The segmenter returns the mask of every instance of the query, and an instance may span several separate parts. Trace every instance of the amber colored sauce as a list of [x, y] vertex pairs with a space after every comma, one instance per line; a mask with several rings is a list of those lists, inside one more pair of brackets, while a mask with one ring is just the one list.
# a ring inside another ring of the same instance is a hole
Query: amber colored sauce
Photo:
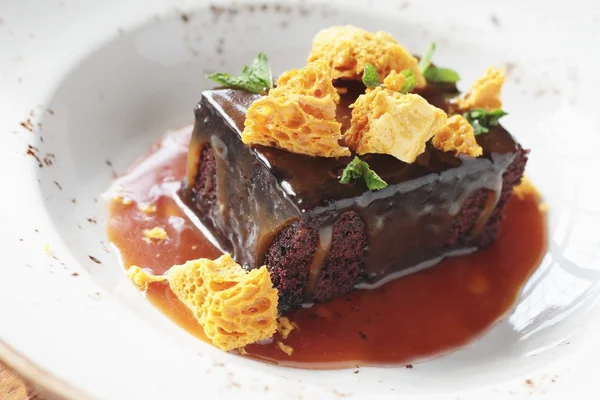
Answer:
[[[246, 346], [246, 356], [281, 365], [305, 368], [336, 368], [360, 365], [391, 365], [425, 359], [457, 348], [482, 334], [511, 309], [523, 285], [541, 261], [547, 247], [546, 217], [539, 207], [540, 198], [533, 193], [520, 199], [513, 195], [508, 205], [500, 236], [490, 247], [468, 255], [446, 259], [434, 267], [392, 281], [374, 290], [355, 290], [340, 298], [291, 312], [286, 316], [299, 325], [284, 341], [277, 334], [271, 343]], [[191, 128], [166, 134], [149, 154], [134, 164], [109, 192], [112, 196], [121, 195], [134, 200], [130, 205], [118, 200], [111, 200], [108, 234], [111, 241], [119, 249], [124, 266], [137, 265], [161, 274], [173, 265], [200, 257], [215, 258], [220, 254], [185, 215], [175, 200], [179, 182], [185, 176], [186, 158]], [[188, 309], [175, 297], [168, 287], [159, 284], [150, 286], [147, 295], [154, 305], [189, 332], [205, 340], [203, 332]], [[166, 241], [145, 241], [142, 230], [161, 226], [169, 233]], [[293, 354], [289, 357], [275, 345], [279, 339], [293, 348]], [[157, 210], [152, 213], [143, 212], [139, 206], [145, 203], [155, 204]]]

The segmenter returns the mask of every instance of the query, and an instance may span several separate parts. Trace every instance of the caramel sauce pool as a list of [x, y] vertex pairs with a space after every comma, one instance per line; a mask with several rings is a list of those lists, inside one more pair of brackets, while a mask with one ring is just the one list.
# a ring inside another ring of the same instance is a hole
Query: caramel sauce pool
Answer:
[[[471, 254], [447, 259], [433, 267], [390, 282], [374, 290], [355, 290], [337, 299], [287, 313], [287, 317], [300, 326], [284, 340], [277, 334], [271, 343], [246, 345], [247, 357], [287, 366], [306, 368], [337, 368], [361, 365], [394, 365], [431, 357], [457, 348], [482, 334], [511, 309], [523, 285], [541, 261], [547, 246], [546, 219], [539, 206], [540, 199], [533, 193], [520, 198], [513, 195], [505, 211], [506, 216], [498, 239], [489, 247]], [[179, 131], [169, 132], [144, 156], [137, 161], [113, 186], [109, 192], [111, 197], [108, 230], [109, 239], [119, 250], [124, 266], [137, 265], [160, 275], [173, 265], [201, 257], [215, 259], [221, 254], [203, 235], [186, 216], [175, 195], [185, 174], [187, 150], [191, 134], [191, 127]], [[147, 296], [152, 303], [175, 322], [199, 338], [206, 340], [203, 331], [190, 312], [164, 284], [150, 286]], [[168, 235], [167, 241], [145, 238], [143, 230], [163, 227]], [[278, 340], [295, 349], [291, 356], [283, 353], [276, 344]]]

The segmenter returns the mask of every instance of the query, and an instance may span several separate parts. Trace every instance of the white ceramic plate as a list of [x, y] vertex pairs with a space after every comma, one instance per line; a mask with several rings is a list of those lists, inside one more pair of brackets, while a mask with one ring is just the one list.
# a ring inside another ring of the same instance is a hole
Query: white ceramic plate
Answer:
[[[488, 399], [546, 394], [546, 398], [592, 398], [600, 389], [596, 371], [600, 356], [598, 290], [600, 275], [600, 209], [598, 183], [600, 132], [597, 94], [600, 88], [600, 9], [596, 0], [561, 2], [531, 1], [370, 1], [284, 2], [280, 5], [221, 7], [222, 2], [159, 0], [102, 1], [64, 0], [0, 0], [0, 160], [4, 193], [0, 201], [4, 268], [0, 280], [0, 356], [30, 378], [64, 396], [73, 398], [132, 399], [238, 398], [242, 394], [270, 399], [291, 398], [372, 397]], [[509, 63], [509, 76], [503, 95], [509, 115], [504, 122], [523, 144], [533, 150], [527, 170], [550, 204], [550, 252], [525, 288], [516, 310], [483, 337], [460, 351], [407, 368], [361, 368], [359, 375], [350, 370], [324, 371], [294, 370], [270, 366], [226, 354], [188, 335], [147, 303], [124, 275], [104, 236], [105, 206], [99, 197], [116, 172], [122, 171], [166, 129], [192, 123], [192, 109], [202, 89], [210, 86], [204, 74], [217, 70], [236, 72], [259, 51], [267, 52], [277, 73], [303, 64], [313, 34], [322, 27], [347, 22], [369, 29], [390, 31], [413, 52], [421, 52], [432, 39], [438, 43], [437, 61], [461, 71], [463, 90], [488, 65]], [[32, 125], [33, 133], [19, 124]]]

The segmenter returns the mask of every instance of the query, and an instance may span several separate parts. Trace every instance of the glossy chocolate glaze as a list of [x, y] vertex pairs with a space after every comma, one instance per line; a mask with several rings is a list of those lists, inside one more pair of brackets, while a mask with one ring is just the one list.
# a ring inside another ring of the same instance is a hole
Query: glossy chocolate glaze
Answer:
[[[458, 248], [448, 248], [447, 241], [453, 219], [469, 196], [482, 188], [493, 193], [472, 234], [476, 235], [494, 209], [502, 186], [502, 175], [520, 148], [509, 133], [500, 126], [476, 138], [484, 151], [483, 157], [459, 157], [437, 150], [429, 144], [425, 152], [411, 165], [387, 155], [372, 155], [360, 156], [390, 185], [381, 191], [369, 191], [361, 181], [343, 185], [339, 181], [342, 171], [352, 158], [321, 158], [295, 154], [275, 148], [244, 145], [240, 139], [247, 109], [260, 96], [237, 90], [221, 89], [204, 92], [195, 112], [196, 122], [190, 148], [187, 183], [183, 190], [183, 196], [193, 207], [195, 203], [191, 189], [196, 178], [200, 148], [209, 143], [216, 153], [217, 207], [205, 210], [198, 208], [198, 217], [212, 232], [222, 249], [231, 252], [236, 260], [251, 268], [262, 265], [264, 254], [276, 233], [295, 219], [302, 219], [325, 235], [336, 216], [345, 210], [355, 210], [366, 224], [368, 243], [363, 263], [364, 280], [374, 282], [390, 274], [442, 256]], [[457, 95], [455, 86], [430, 86], [419, 93], [435, 105], [447, 111], [449, 105], [447, 99]], [[344, 129], [349, 125], [350, 113], [348, 106], [364, 88], [360, 83], [349, 84], [336, 113]]]

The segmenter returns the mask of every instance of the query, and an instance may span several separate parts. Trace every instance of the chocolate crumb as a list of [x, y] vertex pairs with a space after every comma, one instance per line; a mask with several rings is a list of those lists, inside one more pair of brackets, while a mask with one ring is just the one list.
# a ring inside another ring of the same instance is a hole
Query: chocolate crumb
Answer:
[[26, 152], [27, 155], [30, 155], [35, 158], [38, 163], [38, 167], [43, 169], [43, 165], [41, 160], [38, 156], [34, 151], [32, 146], [29, 146], [28, 150]]
[[361, 331], [358, 332], [358, 333], [363, 340], [366, 340], [367, 339], [367, 335]]
[[96, 224], [97, 222], [97, 220], [91, 218], [87, 218], [87, 221], [92, 224]]
[[38, 163], [38, 167], [43, 168], [44, 166], [44, 165], [38, 156], [30, 149], [28, 149], [26, 154], [31, 156], [36, 159], [36, 160]]
[[184, 24], [187, 24], [189, 22], [190, 18], [190, 16], [189, 15], [185, 13], [181, 13], [180, 16], [181, 19]]
[[408, 369], [413, 369], [414, 368], [412, 364], [407, 364], [405, 367]]
[[269, 391], [270, 389], [270, 387], [266, 385], [265, 385], [264, 389], [265, 391]]
[[20, 238], [19, 241], [22, 242], [25, 240], [22, 238]]
[[60, 186], [59, 182], [55, 181], [52, 182], [58, 187], [58, 189], [62, 191], [63, 189], [61, 185]]
[[71, 274], [71, 276], [76, 277], [77, 277], [80, 275], [76, 272], [75, 272]]
[[112, 167], [113, 165], [112, 163], [108, 158], [105, 162], [107, 166]]
[[75, 198], [74, 198], [71, 200], [72, 204], [76, 204], [77, 202]]
[[48, 107], [47, 111], [50, 115], [54, 115], [55, 114], [54, 110], [53, 110], [49, 108]]
[[526, 379], [525, 383], [529, 386], [533, 386], [534, 384], [533, 380], [531, 379]]
[[88, 255], [89, 259], [94, 262], [98, 264], [101, 264], [101, 261], [95, 257], [91, 255]]
[[359, 372], [359, 370], [357, 370], [353, 372], [355, 373], [353, 374], [358, 374]]
[[34, 128], [34, 126], [30, 119], [27, 119], [27, 120], [20, 123], [21, 126], [31, 132], [33, 132]]
[[[43, 159], [45, 165], [49, 167], [52, 166], [55, 160], [55, 155], [52, 153], [46, 153]], [[40, 138], [42, 142], [43, 142], [42, 138]]]

